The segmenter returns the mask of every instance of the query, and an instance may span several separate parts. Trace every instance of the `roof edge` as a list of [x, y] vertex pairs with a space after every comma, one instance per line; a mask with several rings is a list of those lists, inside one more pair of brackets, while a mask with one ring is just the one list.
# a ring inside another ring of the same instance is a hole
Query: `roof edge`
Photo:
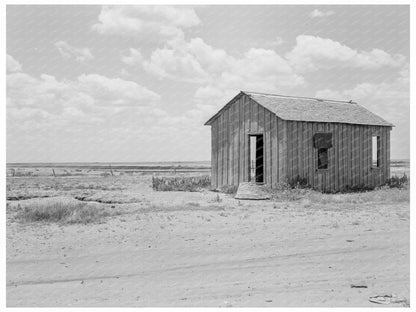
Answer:
[[[290, 119], [286, 119], [269, 110], [268, 108], [259, 103], [249, 95], [252, 94], [262, 95], [269, 96], [274, 96], [287, 98], [302, 99], [340, 103], [357, 105], [366, 110], [372, 114], [376, 116], [385, 122], [385, 124], [361, 123], [334, 122], [328, 121], [328, 123], [352, 124], [361, 125], [379, 126], [386, 127], [395, 127], [395, 125], [387, 121], [383, 118], [368, 109], [362, 105], [358, 104], [357, 102], [349, 101], [344, 101], [325, 99], [314, 98], [310, 97], [292, 96], [279, 95], [275, 94], [271, 94], [256, 92], [245, 91], [241, 91], [229, 101], [218, 111], [209, 119], [203, 125], [212, 125], [213, 121], [217, 119], [220, 114], [225, 110], [236, 100], [240, 97], [244, 95], [248, 96], [250, 99], [279, 118], [283, 120], [290, 121], [301, 121], [303, 120]], [[308, 121], [311, 122], [319, 122], [317, 121]]]
[[242, 92], [248, 96], [250, 96], [250, 94], [262, 95], [269, 96], [273, 96], [287, 98], [300, 99], [304, 99], [320, 101], [332, 102], [350, 104], [358, 104], [358, 103], [351, 100], [350, 101], [346, 101], [327, 99], [313, 97], [293, 96], [277, 94], [266, 93], [258, 92], [244, 91], [240, 91]]
[[[367, 125], [372, 126], [391, 127], [395, 127], [395, 125], [387, 121], [383, 118], [368, 109], [364, 106], [357, 103], [353, 101], [345, 101], [325, 99], [316, 98], [308, 97], [295, 96], [291, 96], [272, 94], [263, 93], [259, 92], [241, 91], [240, 93], [244, 94], [250, 98], [253, 101], [264, 108], [270, 111], [269, 109], [251, 97], [250, 93], [252, 94], [270, 96], [274, 96], [287, 98], [300, 99], [306, 99], [320, 101], [332, 102], [339, 103], [356, 105], [364, 109], [373, 115], [374, 115], [381, 119], [385, 124], [364, 123], [340, 122], [327, 121], [327, 123], [349, 124], [356, 125]], [[283, 118], [274, 112], [271, 112], [276, 116], [281, 119], [287, 121], [303, 121], [305, 120], [287, 119]], [[318, 121], [307, 121], [310, 122], [320, 122]]]
[[245, 92], [241, 91], [235, 96], [226, 104], [209, 119], [203, 124], [206, 125], [211, 125], [214, 120], [219, 116], [222, 111], [223, 111], [232, 103], [238, 98], [243, 95], [247, 95]]

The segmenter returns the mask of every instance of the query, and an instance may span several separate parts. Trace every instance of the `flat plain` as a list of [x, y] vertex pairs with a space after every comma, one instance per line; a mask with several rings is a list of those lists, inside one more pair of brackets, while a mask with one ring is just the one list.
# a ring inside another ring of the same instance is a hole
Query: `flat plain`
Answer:
[[[409, 306], [409, 189], [384, 187], [370, 192], [342, 194], [325, 194], [303, 189], [284, 192], [275, 196], [272, 200], [258, 201], [235, 200], [232, 195], [206, 190], [195, 192], [161, 192], [152, 190], [152, 175], [176, 176], [206, 174], [206, 168], [172, 170], [164, 168], [137, 171], [118, 168], [78, 168], [65, 166], [54, 169], [34, 166], [14, 168], [8, 165], [7, 188], [7, 306], [212, 306], [216, 307], [247, 306], [271, 307], [276, 306], [380, 306], [369, 301], [369, 296], [391, 296], [402, 299], [387, 306]], [[74, 205], [94, 212], [87, 216], [77, 215], [65, 220], [34, 220], [26, 217], [33, 207], [53, 207], [57, 205]], [[401, 175], [409, 172], [409, 163], [397, 162], [391, 173]]]

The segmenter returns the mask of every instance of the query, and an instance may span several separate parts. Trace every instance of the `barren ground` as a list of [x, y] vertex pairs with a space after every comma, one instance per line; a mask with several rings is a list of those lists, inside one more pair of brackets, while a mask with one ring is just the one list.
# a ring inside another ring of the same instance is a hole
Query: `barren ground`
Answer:
[[[9, 199], [7, 210], [7, 306], [267, 306], [379, 306], [368, 301], [369, 296], [392, 294], [409, 299], [409, 190], [386, 189], [360, 194], [326, 195], [314, 192], [303, 194], [295, 198], [265, 201], [237, 201], [230, 195], [211, 192], [154, 192], [151, 188], [151, 175], [98, 176], [82, 176], [61, 177], [7, 177]], [[63, 198], [84, 198], [88, 203], [118, 213], [99, 222], [88, 224], [24, 223], [16, 218], [16, 213], [21, 209], [38, 201], [48, 201], [52, 198], [30, 198], [38, 196], [59, 196]], [[352, 284], [368, 288], [351, 288]]]

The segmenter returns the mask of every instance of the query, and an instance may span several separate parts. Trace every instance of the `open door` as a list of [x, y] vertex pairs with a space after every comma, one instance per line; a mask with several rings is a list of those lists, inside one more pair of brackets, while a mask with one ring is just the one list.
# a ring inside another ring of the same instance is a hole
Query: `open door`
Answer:
[[257, 134], [255, 135], [250, 135], [250, 141], [249, 139], [250, 145], [250, 182], [254, 182], [263, 183], [264, 181], [264, 143], [262, 134]]

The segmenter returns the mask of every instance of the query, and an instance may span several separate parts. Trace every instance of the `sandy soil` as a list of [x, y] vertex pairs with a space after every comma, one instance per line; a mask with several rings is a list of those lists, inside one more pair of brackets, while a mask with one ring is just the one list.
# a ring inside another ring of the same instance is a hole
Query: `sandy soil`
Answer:
[[[358, 195], [325, 195], [318, 201], [307, 197], [294, 201], [237, 201], [229, 195], [214, 193], [152, 192], [148, 178], [143, 176], [140, 183], [134, 183], [128, 190], [113, 190], [122, 198], [125, 191], [136, 198], [135, 203], [109, 204], [123, 213], [98, 224], [78, 225], [46, 224], [24, 224], [14, 219], [13, 211], [7, 214], [7, 306], [256, 306], [379, 306], [368, 301], [369, 296], [391, 294], [409, 298], [409, 201], [395, 201], [394, 196], [374, 196], [374, 200], [364, 200]], [[13, 188], [24, 180], [9, 181]], [[351, 284], [368, 286], [366, 288], [352, 288]], [[36, 198], [18, 202], [27, 205]]]

